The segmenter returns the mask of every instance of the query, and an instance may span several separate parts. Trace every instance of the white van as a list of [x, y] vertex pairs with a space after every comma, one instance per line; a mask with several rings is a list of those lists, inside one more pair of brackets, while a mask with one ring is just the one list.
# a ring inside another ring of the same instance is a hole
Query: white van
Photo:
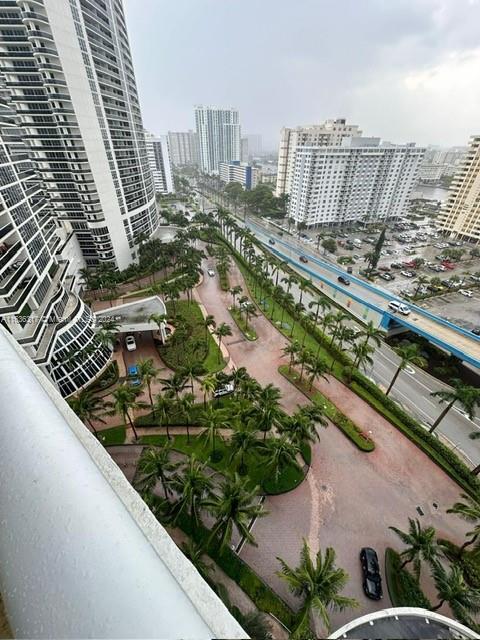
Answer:
[[389, 309], [390, 309], [395, 312], [399, 312], [403, 315], [407, 316], [410, 314], [410, 310], [408, 306], [398, 301], [390, 301], [388, 305]]

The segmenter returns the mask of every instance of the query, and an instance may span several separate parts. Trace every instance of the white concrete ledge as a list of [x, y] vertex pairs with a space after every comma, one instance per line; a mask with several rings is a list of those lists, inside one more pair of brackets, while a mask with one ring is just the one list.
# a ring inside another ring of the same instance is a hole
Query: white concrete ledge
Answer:
[[12, 630], [16, 637], [45, 638], [164, 638], [172, 639], [247, 638], [246, 634], [188, 560], [182, 554], [133, 489], [108, 454], [73, 413], [57, 391], [9, 334], [0, 327], [0, 424], [2, 440], [0, 452], [0, 586]]

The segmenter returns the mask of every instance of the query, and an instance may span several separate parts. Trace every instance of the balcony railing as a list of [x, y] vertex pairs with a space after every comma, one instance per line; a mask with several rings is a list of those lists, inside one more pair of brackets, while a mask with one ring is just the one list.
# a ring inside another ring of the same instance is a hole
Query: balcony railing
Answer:
[[3, 436], [0, 454], [0, 521], [3, 525], [0, 540], [0, 583], [8, 619], [14, 637], [43, 638], [246, 638], [246, 634], [188, 560], [182, 554], [104, 449], [72, 412], [59, 393], [11, 336], [0, 326], [0, 421]]

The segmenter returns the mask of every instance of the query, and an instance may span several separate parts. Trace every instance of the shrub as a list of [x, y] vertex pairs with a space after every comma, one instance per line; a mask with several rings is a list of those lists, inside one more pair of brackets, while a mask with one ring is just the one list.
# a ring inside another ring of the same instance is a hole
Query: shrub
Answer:
[[391, 548], [387, 548], [385, 554], [385, 573], [388, 590], [393, 607], [420, 607], [426, 609], [431, 609], [432, 605], [423, 592], [420, 587], [414, 576], [405, 569], [400, 569], [402, 562], [400, 555]]

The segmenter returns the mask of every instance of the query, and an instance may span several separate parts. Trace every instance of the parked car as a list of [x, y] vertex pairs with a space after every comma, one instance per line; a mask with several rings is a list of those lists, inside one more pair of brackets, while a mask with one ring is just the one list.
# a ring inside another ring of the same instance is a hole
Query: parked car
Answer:
[[385, 266], [379, 266], [378, 269], [380, 271], [389, 271], [390, 269], [389, 267]]
[[347, 272], [348, 274], [352, 274], [353, 272], [353, 267], [351, 266], [347, 266]]
[[214, 277], [215, 275], [215, 271], [212, 269], [208, 269], [207, 272], [210, 277]]
[[125, 339], [125, 344], [128, 351], [132, 351], [136, 350], [137, 347], [135, 339], [133, 335], [127, 335]]
[[216, 398], [228, 395], [234, 392], [235, 388], [233, 383], [227, 383], [219, 387], [214, 391], [213, 396]]
[[398, 269], [402, 268], [402, 265], [398, 263], [394, 262], [390, 264], [390, 267], [394, 269]]
[[391, 310], [395, 312], [399, 312], [403, 315], [408, 315], [410, 314], [410, 310], [408, 306], [398, 301], [390, 301], [388, 305], [388, 306]]
[[461, 289], [460, 288], [459, 293], [462, 295], [466, 297], [470, 298], [473, 296], [473, 292], [471, 290]]
[[300, 262], [304, 263], [308, 263], [308, 260], [305, 256], [301, 255], [299, 257]]
[[394, 275], [393, 277], [390, 273], [385, 273], [385, 272], [379, 274], [379, 277], [387, 281], [390, 281], [394, 279]]
[[133, 366], [129, 366], [127, 371], [128, 377], [128, 384], [131, 386], [140, 386], [141, 384], [141, 380], [139, 376], [138, 366], [136, 365], [131, 365]]
[[471, 332], [475, 335], [480, 336], [480, 328], [473, 328]]
[[363, 575], [363, 589], [366, 596], [371, 599], [375, 600], [379, 600], [383, 597], [382, 584], [377, 554], [373, 548], [365, 547], [360, 550], [360, 558]]
[[405, 271], [401, 271], [401, 275], [408, 278], [411, 278], [415, 276], [415, 273], [411, 271], [409, 271], [403, 270]]
[[346, 286], [348, 286], [350, 285], [350, 281], [344, 276], [340, 275], [338, 278], [338, 281]]

